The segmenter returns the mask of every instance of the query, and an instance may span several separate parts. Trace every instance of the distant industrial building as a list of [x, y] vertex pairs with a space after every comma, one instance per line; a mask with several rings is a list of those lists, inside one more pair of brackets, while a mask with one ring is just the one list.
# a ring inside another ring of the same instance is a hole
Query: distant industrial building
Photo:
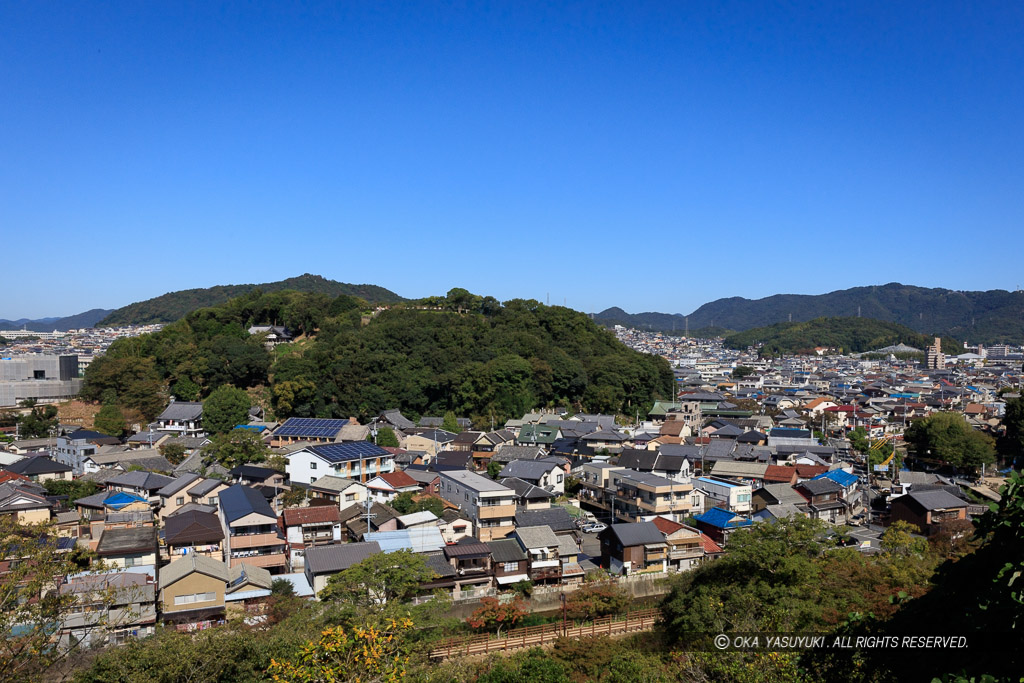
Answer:
[[42, 403], [69, 399], [77, 395], [81, 389], [82, 381], [79, 375], [78, 355], [51, 355], [33, 354], [0, 358], [0, 407], [12, 407], [27, 399], [34, 399]]

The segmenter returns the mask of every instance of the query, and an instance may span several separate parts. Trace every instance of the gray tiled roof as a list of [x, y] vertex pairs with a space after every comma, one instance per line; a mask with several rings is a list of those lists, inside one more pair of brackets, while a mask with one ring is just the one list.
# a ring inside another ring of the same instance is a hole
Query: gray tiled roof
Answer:
[[665, 542], [664, 535], [653, 522], [637, 522], [635, 523], [627, 523], [615, 524], [610, 527], [609, 531], [615, 535], [621, 544], [625, 547]]
[[366, 542], [339, 544], [311, 547], [306, 550], [305, 562], [311, 573], [316, 574], [340, 572], [375, 554], [381, 552], [380, 546], [376, 541]]
[[530, 510], [518, 510], [515, 515], [515, 523], [517, 527], [544, 526], [555, 532], [571, 530], [575, 530], [575, 523], [571, 516], [562, 506], [554, 506], [548, 509]]
[[526, 560], [526, 553], [517, 541], [513, 539], [503, 539], [487, 542], [486, 544], [491, 550], [492, 558], [495, 562], [511, 562]]
[[549, 526], [531, 526], [529, 527], [518, 527], [514, 533], [524, 547], [528, 549], [534, 548], [557, 547], [560, 542]]
[[202, 418], [203, 406], [202, 402], [173, 401], [158, 417], [157, 420], [194, 421]]

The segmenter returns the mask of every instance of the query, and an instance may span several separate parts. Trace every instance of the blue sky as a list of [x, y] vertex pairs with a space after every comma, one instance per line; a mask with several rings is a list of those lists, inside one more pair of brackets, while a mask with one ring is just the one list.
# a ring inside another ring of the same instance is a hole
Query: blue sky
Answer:
[[379, 284], [411, 298], [460, 287], [503, 299], [526, 296], [593, 312], [608, 307], [685, 313], [719, 297], [821, 292], [892, 281], [957, 289], [1015, 288], [1024, 282], [1024, 132], [1024, 6], [1019, 3], [504, 3], [366, 3], [277, 3], [5, 3], [0, 6], [0, 229], [5, 255], [2, 318], [66, 315], [95, 307], [112, 308], [176, 289], [273, 280], [310, 272], [346, 282]]

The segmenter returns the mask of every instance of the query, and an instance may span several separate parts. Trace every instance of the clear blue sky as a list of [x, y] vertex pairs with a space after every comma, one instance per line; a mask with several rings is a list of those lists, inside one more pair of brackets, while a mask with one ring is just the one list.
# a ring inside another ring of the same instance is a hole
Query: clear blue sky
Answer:
[[686, 313], [716, 297], [808, 293], [893, 281], [958, 289], [1017, 288], [1024, 249], [1024, 3], [573, 3], [327, 3], [298, 9], [291, 3], [50, 3], [25, 1], [0, 4], [0, 233], [4, 252], [1, 318], [65, 315], [96, 307], [111, 308], [181, 288], [275, 280], [309, 271], [346, 282], [379, 284], [411, 297], [445, 292], [455, 285], [503, 299], [527, 296], [592, 312], [609, 306]]

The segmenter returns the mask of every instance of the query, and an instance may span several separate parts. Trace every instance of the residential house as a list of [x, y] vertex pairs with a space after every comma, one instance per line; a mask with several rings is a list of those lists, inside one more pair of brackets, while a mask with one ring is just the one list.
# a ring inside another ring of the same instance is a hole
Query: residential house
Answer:
[[85, 473], [84, 458], [98, 454], [102, 446], [120, 445], [121, 441], [117, 437], [90, 430], [79, 429], [67, 434], [59, 434], [56, 439], [56, 446], [53, 452], [54, 460], [70, 467], [74, 476], [80, 476]]
[[535, 526], [531, 527], [517, 527], [512, 535], [519, 543], [529, 558], [529, 577], [535, 584], [560, 583], [562, 576], [562, 563], [558, 552], [560, 541], [551, 529], [545, 526]]
[[812, 479], [800, 483], [794, 488], [806, 498], [808, 515], [814, 519], [821, 519], [832, 524], [844, 524], [849, 522], [849, 507], [842, 499], [843, 486], [830, 479]]
[[162, 522], [188, 503], [198, 503], [216, 507], [219, 503], [218, 493], [228, 487], [228, 484], [216, 479], [205, 479], [196, 473], [186, 473], [177, 477], [157, 491], [160, 500], [159, 517]]
[[478, 539], [484, 542], [507, 536], [513, 529], [513, 519], [516, 511], [515, 502], [515, 491], [488, 478], [471, 472], [454, 470], [441, 472], [441, 495], [443, 499], [464, 510], [474, 523]]
[[286, 570], [287, 563], [286, 540], [277, 527], [277, 515], [260, 492], [252, 488], [236, 484], [219, 493], [219, 515], [225, 536], [225, 552], [229, 567], [242, 563], [265, 568], [273, 574], [282, 573]]
[[499, 588], [523, 581], [529, 581], [529, 560], [526, 552], [517, 540], [512, 538], [491, 541], [486, 544], [490, 550], [495, 581]]
[[157, 618], [155, 590], [155, 567], [150, 567], [143, 571], [116, 571], [99, 574], [86, 573], [69, 576], [59, 589], [59, 595], [73, 600], [61, 622], [59, 632], [56, 637], [61, 649], [66, 650], [74, 646], [86, 649], [121, 644], [131, 639], [153, 635]]
[[693, 471], [690, 461], [684, 455], [671, 455], [664, 453], [665, 447], [658, 451], [634, 449], [626, 449], [622, 451], [617, 462], [618, 466], [629, 469], [653, 474], [679, 482], [688, 483]]
[[517, 507], [528, 509], [542, 509], [551, 507], [551, 501], [557, 498], [557, 494], [515, 477], [506, 477], [498, 480], [500, 484], [514, 490], [516, 498], [515, 503]]
[[720, 507], [714, 507], [694, 518], [697, 529], [707, 535], [718, 545], [725, 546], [729, 538], [736, 530], [746, 528], [753, 525], [752, 521], [736, 513]]
[[302, 483], [312, 483], [324, 475], [332, 475], [366, 483], [378, 475], [394, 471], [394, 455], [370, 442], [363, 441], [306, 446], [288, 455], [287, 473], [292, 481]]
[[[316, 444], [334, 443], [341, 440], [342, 429], [351, 423], [349, 419], [289, 418], [271, 433], [270, 444], [274, 448], [302, 442], [308, 442]], [[302, 481], [310, 481], [306, 479]]]
[[791, 505], [806, 511], [807, 499], [789, 483], [767, 483], [753, 492], [752, 497], [752, 512], [758, 512], [779, 505]]
[[381, 552], [380, 544], [374, 542], [360, 542], [333, 545], [315, 546], [308, 549], [305, 554], [303, 571], [308, 582], [313, 589], [316, 596], [326, 587], [329, 577], [341, 572], [369, 557]]
[[754, 488], [758, 488], [763, 482], [768, 463], [756, 462], [728, 461], [723, 460], [714, 463], [710, 473], [711, 477], [717, 480], [727, 480], [736, 483], [747, 484]]
[[140, 470], [135, 470], [122, 473], [108, 479], [105, 484], [109, 490], [136, 494], [147, 499], [152, 504], [157, 506], [160, 502], [160, 496], [158, 492], [173, 481], [172, 477]]
[[72, 480], [72, 468], [42, 455], [31, 455], [4, 467], [5, 471], [21, 475], [32, 481], [41, 483], [50, 480]]
[[0, 515], [8, 515], [14, 517], [19, 524], [26, 524], [45, 523], [51, 520], [52, 503], [47, 499], [45, 489], [23, 478], [15, 479], [11, 478], [0, 484]]
[[104, 528], [98, 542], [96, 549], [97, 556], [111, 567], [124, 568], [148, 565], [157, 565], [158, 556], [157, 531], [153, 526], [122, 528]]
[[455, 544], [446, 545], [443, 549], [444, 556], [455, 570], [455, 578], [454, 593], [455, 597], [468, 597], [492, 586], [493, 574], [490, 546], [472, 538], [464, 538]]
[[366, 483], [366, 487], [372, 500], [384, 503], [389, 503], [402, 493], [419, 493], [421, 488], [418, 482], [409, 475], [402, 471], [395, 471], [378, 475]]
[[208, 627], [225, 621], [225, 593], [228, 580], [228, 567], [223, 563], [200, 554], [190, 554], [159, 569], [159, 597], [161, 622], [177, 625], [180, 630], [189, 630]]
[[564, 493], [564, 471], [558, 463], [545, 460], [513, 460], [504, 466], [499, 474], [500, 478], [514, 477], [561, 496]]
[[367, 495], [367, 486], [351, 479], [329, 475], [323, 475], [308, 486], [308, 494], [311, 499], [327, 500], [336, 504], [339, 510], [355, 504], [360, 504], [365, 502]]
[[478, 464], [476, 465], [484, 468], [492, 456], [507, 445], [515, 445], [516, 434], [507, 428], [485, 433], [480, 435], [474, 443], [472, 449], [472, 460]]
[[796, 468], [791, 466], [775, 465], [768, 465], [765, 469], [763, 479], [763, 485], [784, 483], [791, 486], [796, 484], [798, 479]]
[[701, 532], [697, 529], [663, 517], [659, 516], [649, 520], [663, 533], [667, 548], [667, 568], [674, 571], [685, 571], [696, 567], [703, 561], [705, 556], [704, 545]]
[[344, 526], [343, 535], [348, 541], [357, 540], [362, 540], [366, 533], [380, 531], [390, 531], [397, 530], [399, 513], [388, 505], [380, 503], [372, 503], [369, 512], [369, 521], [367, 521], [367, 514], [366, 503], [344, 507], [339, 513], [340, 520]]
[[203, 402], [193, 402], [172, 400], [168, 406], [157, 418], [156, 431], [171, 433], [178, 436], [191, 437], [201, 437], [206, 436], [202, 426]]
[[319, 505], [319, 506], [285, 509], [282, 514], [281, 521], [287, 541], [291, 571], [298, 572], [304, 567], [304, 557], [307, 549], [316, 546], [342, 542], [342, 527], [338, 507], [334, 505]]
[[611, 473], [608, 488], [601, 492], [601, 497], [592, 501], [596, 506], [611, 513], [614, 519], [626, 521], [640, 521], [643, 516], [662, 515], [675, 519], [682, 519], [690, 514], [690, 494], [693, 489], [691, 484], [678, 482], [649, 473], [630, 470], [619, 470]]
[[748, 513], [751, 509], [752, 486], [748, 484], [741, 484], [726, 480], [710, 477], [699, 477], [694, 480], [694, 486], [698, 487], [707, 492], [708, 496], [714, 501], [715, 505], [737, 513]]
[[629, 574], [666, 571], [668, 564], [668, 545], [662, 532], [654, 522], [614, 523], [599, 534], [602, 565], [614, 574]]
[[266, 348], [271, 349], [280, 344], [285, 344], [290, 343], [293, 339], [293, 335], [284, 326], [270, 325], [253, 325], [248, 330], [248, 334], [253, 335], [264, 335], [264, 344]]
[[190, 554], [198, 554], [220, 562], [224, 562], [224, 531], [216, 512], [194, 509], [179, 512], [163, 520], [161, 555], [165, 561], [174, 561]]
[[458, 510], [446, 509], [438, 520], [437, 525], [446, 543], [450, 544], [455, 543], [463, 538], [470, 537], [474, 537], [474, 531], [473, 522], [462, 512]]
[[131, 449], [126, 449], [122, 447], [104, 446], [98, 453], [84, 456], [81, 461], [84, 477], [100, 472], [104, 469], [116, 469], [124, 472], [134, 469], [139, 469], [154, 472], [170, 472], [174, 469], [170, 462], [156, 449], [145, 448]]
[[406, 433], [401, 445], [405, 450], [424, 453], [424, 462], [428, 463], [433, 462], [440, 453], [449, 449], [457, 434], [441, 429], [432, 429], [414, 428]]
[[440, 496], [440, 478], [437, 472], [424, 469], [414, 468], [407, 468], [403, 472], [417, 482], [422, 491], [436, 496]]
[[141, 526], [152, 526], [154, 517], [149, 500], [136, 494], [119, 491], [103, 491], [74, 501], [82, 523], [90, 528], [87, 536], [98, 541], [105, 528], [119, 528]]
[[533, 510], [518, 508], [514, 520], [517, 527], [543, 526], [549, 528], [557, 537], [568, 536], [575, 542], [579, 541], [580, 534], [575, 521], [565, 508], [560, 506], [553, 506], [546, 509]]
[[966, 520], [968, 503], [961, 499], [942, 489], [926, 491], [914, 491], [896, 498], [891, 502], [891, 522], [904, 521], [916, 526], [927, 536], [937, 532], [943, 524], [958, 520]]

